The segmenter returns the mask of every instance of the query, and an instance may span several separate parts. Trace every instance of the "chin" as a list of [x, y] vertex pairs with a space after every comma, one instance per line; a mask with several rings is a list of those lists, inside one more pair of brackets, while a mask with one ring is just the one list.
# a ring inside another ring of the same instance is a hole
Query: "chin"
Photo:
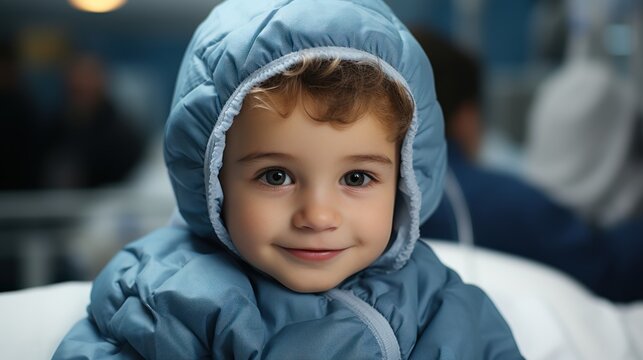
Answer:
[[324, 292], [329, 290], [337, 286], [339, 282], [328, 281], [324, 282], [312, 281], [308, 282], [304, 281], [295, 281], [293, 282], [281, 282], [284, 286], [295, 292], [302, 293], [315, 293]]

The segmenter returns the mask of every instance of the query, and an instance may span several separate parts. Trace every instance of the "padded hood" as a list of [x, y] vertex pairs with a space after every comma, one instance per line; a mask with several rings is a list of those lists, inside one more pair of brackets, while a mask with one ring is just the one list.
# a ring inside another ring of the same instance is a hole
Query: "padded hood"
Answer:
[[442, 181], [446, 166], [446, 152], [442, 114], [435, 95], [432, 72], [426, 55], [410, 33], [383, 2], [374, 0], [261, 0], [230, 0], [218, 5], [196, 31], [188, 47], [180, 69], [165, 135], [165, 158], [180, 212], [192, 231], [200, 236], [218, 240], [233, 252], [239, 254], [230, 239], [220, 215], [224, 198], [218, 178], [225, 147], [225, 135], [240, 110], [244, 98], [251, 88], [297, 63], [305, 56], [378, 62], [388, 76], [407, 86], [415, 104], [415, 111], [411, 126], [402, 145], [399, 184], [391, 243], [386, 252], [372, 265], [390, 270], [398, 269], [406, 263], [419, 237], [419, 225], [429, 217], [439, 202], [443, 187]]

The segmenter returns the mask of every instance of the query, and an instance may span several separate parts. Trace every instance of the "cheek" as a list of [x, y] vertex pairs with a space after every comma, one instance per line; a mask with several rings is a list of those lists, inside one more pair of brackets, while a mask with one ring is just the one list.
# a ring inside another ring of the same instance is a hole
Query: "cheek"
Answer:
[[284, 220], [279, 218], [278, 202], [265, 201], [260, 198], [249, 196], [248, 192], [240, 192], [245, 195], [233, 196], [228, 199], [230, 206], [225, 206], [226, 212], [226, 224], [233, 242], [239, 248], [245, 247], [240, 242], [260, 243], [266, 241], [274, 236], [279, 229], [279, 226]]
[[388, 242], [392, 229], [394, 206], [394, 191], [393, 195], [389, 194], [384, 194], [378, 198], [361, 207], [360, 211], [354, 213], [356, 216], [353, 221], [354, 229], [357, 233], [356, 235], [364, 241], [370, 243], [374, 246], [379, 246], [383, 249]]

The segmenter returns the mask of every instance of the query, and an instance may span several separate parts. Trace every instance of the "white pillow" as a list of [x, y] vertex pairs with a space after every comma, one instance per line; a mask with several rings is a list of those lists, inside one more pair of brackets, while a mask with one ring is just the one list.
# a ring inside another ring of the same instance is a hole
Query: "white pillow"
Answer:
[[91, 282], [70, 282], [11, 292], [0, 293], [0, 359], [50, 359], [64, 336], [76, 322], [86, 316], [86, 308], [89, 302]]

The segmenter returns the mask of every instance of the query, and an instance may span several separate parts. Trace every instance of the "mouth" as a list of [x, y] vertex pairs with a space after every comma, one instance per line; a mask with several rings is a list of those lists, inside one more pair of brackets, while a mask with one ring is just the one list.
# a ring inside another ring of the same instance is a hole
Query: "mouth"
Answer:
[[346, 249], [301, 249], [293, 248], [279, 247], [291, 255], [299, 259], [307, 261], [324, 261], [329, 260], [335, 257]]

